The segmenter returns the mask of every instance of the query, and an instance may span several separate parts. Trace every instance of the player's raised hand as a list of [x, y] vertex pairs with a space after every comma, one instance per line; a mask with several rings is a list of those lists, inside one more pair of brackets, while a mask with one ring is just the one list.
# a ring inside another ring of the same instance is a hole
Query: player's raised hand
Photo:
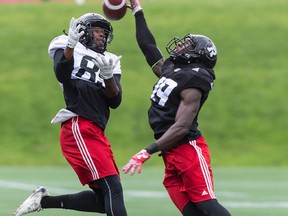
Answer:
[[81, 31], [80, 33], [80, 28], [83, 27], [79, 24], [77, 25], [78, 20], [73, 17], [72, 16], [70, 23], [70, 25], [68, 35], [67, 47], [71, 48], [75, 48], [76, 45], [80, 37], [83, 36], [84, 32], [85, 31]]
[[115, 66], [122, 57], [123, 56], [119, 56], [115, 59], [113, 60], [111, 57], [107, 62], [107, 59], [103, 56], [96, 56], [95, 59], [92, 59], [93, 62], [99, 69], [100, 70], [99, 75], [102, 79], [110, 79], [113, 75], [113, 70]]
[[132, 157], [126, 165], [122, 169], [125, 174], [129, 172], [130, 170], [130, 174], [133, 175], [137, 169], [138, 167], [138, 173], [141, 173], [142, 169], [142, 164], [152, 156], [144, 149], [143, 149]]
[[127, 7], [131, 9], [132, 9], [132, 14], [135, 15], [138, 11], [142, 10], [142, 8], [140, 4], [139, 0], [129, 0], [130, 2], [130, 6]]

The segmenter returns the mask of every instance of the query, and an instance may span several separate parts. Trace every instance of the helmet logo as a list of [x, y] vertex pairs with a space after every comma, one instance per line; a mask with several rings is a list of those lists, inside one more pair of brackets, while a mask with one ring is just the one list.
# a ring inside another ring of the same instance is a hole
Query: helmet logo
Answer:
[[216, 48], [214, 44], [209, 44], [207, 47], [207, 48], [209, 55], [210, 58], [214, 58], [217, 54], [217, 52]]

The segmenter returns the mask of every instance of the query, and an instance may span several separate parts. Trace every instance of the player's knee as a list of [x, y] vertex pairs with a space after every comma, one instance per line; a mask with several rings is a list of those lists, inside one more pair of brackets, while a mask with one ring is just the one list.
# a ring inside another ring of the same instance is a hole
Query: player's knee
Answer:
[[195, 204], [196, 203], [188, 202], [184, 207], [181, 212], [183, 216], [199, 215], [201, 214], [200, 211]]
[[107, 193], [111, 193], [112, 196], [121, 196], [123, 193], [122, 185], [117, 175], [112, 175], [114, 176], [109, 176], [99, 180], [97, 180], [98, 182], [98, 184], [102, 190], [104, 194]]
[[120, 181], [115, 181], [117, 182], [113, 182], [113, 187], [110, 188], [111, 190], [112, 195], [115, 196], [123, 196], [123, 192], [122, 185]]
[[196, 204], [197, 208], [201, 211], [203, 215], [216, 215], [227, 216], [231, 216], [231, 215], [221, 204], [220, 205], [216, 199], [213, 199], [205, 201], [197, 203]]

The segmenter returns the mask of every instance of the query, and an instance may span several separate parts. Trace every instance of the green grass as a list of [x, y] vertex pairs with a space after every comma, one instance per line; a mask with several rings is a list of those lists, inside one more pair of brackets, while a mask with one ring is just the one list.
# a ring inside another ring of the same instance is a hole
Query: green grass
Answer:
[[[216, 193], [220, 202], [230, 211], [233, 216], [270, 216], [274, 215], [281, 216], [286, 216], [288, 212], [288, 197], [287, 199], [288, 187], [287, 183], [288, 177], [288, 168], [274, 168], [218, 168], [214, 169]], [[0, 167], [0, 215], [10, 215], [26, 197], [30, 195], [31, 191], [39, 185], [44, 185], [52, 195], [56, 195], [75, 192], [88, 188], [82, 187], [74, 173], [70, 168], [64, 167]], [[162, 185], [163, 172], [162, 167], [144, 167], [142, 174], [133, 176], [121, 174], [127, 210], [129, 215], [146, 216], [172, 216], [180, 214], [168, 197], [166, 192]], [[52, 216], [59, 215], [64, 216], [95, 215], [95, 213], [81, 213], [72, 211], [57, 209], [50, 209], [34, 214], [45, 216]]]
[[[165, 44], [176, 35], [181, 36], [188, 32], [204, 34], [212, 38], [217, 45], [219, 58], [216, 68], [216, 80], [215, 87], [200, 116], [200, 128], [210, 145], [213, 163], [218, 166], [288, 166], [287, 154], [288, 102], [285, 92], [288, 85], [287, 72], [288, 65], [287, 56], [288, 45], [286, 37], [288, 33], [288, 3], [284, 0], [269, 1], [265, 0], [238, 0], [234, 1], [224, 0], [199, 1], [175, 0], [146, 0], [141, 2], [145, 10], [146, 18], [165, 57]], [[78, 6], [73, 3], [56, 3], [48, 2], [36, 4], [1, 5], [0, 10], [1, 71], [0, 76], [0, 122], [0, 151], [5, 153], [0, 156], [0, 165], [31, 165], [35, 164], [50, 165], [61, 165], [66, 164], [60, 153], [58, 141], [59, 126], [51, 125], [50, 121], [58, 110], [63, 107], [62, 93], [53, 74], [52, 63], [47, 54], [47, 47], [52, 38], [68, 29], [69, 22], [72, 16], [77, 17], [84, 13], [92, 11], [101, 12], [101, 1]], [[115, 38], [109, 50], [122, 56], [123, 80], [123, 101], [120, 109], [112, 111], [110, 121], [106, 132], [111, 141], [118, 163], [123, 164], [134, 153], [154, 141], [147, 119], [147, 112], [152, 86], [156, 81], [136, 43], [133, 16], [128, 12], [123, 20], [112, 23], [115, 30]], [[161, 165], [161, 160], [154, 159], [149, 165]]]

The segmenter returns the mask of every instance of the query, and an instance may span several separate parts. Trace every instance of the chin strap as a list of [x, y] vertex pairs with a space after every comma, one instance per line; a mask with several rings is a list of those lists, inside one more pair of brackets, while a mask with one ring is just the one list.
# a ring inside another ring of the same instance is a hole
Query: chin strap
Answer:
[[93, 50], [94, 51], [98, 53], [103, 54], [106, 50], [106, 48], [100, 49], [95, 45], [93, 44], [91, 47], [87, 46], [86, 47]]

